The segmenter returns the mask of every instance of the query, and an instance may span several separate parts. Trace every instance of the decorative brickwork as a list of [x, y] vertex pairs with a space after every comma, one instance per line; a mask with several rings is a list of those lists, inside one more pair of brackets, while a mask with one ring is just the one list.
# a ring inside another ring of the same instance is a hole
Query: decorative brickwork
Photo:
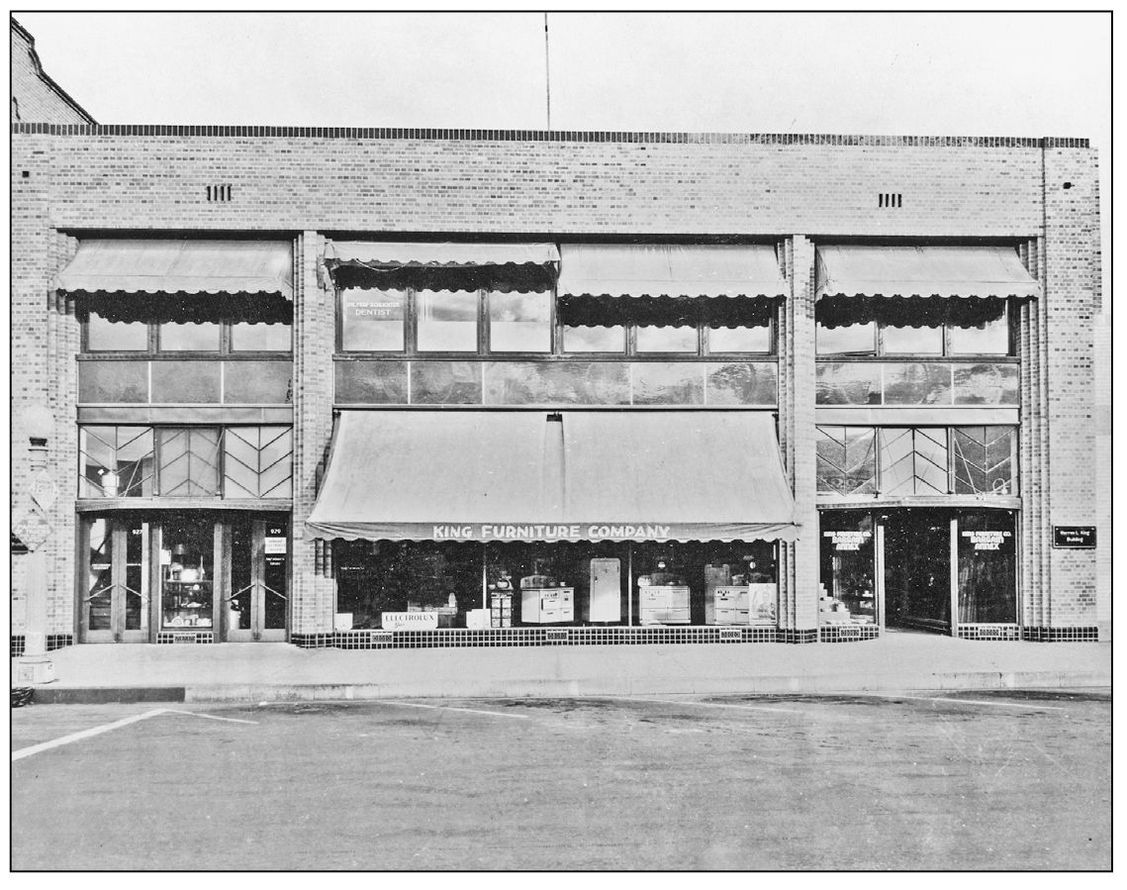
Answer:
[[958, 639], [973, 640], [1006, 641], [1017, 641], [1022, 639], [1022, 629], [1017, 624], [967, 624], [959, 623], [956, 631]]
[[159, 632], [156, 639], [157, 644], [211, 644], [215, 641], [213, 632], [185, 631], [175, 631], [171, 632]]
[[1031, 642], [1096, 642], [1099, 638], [1098, 627], [1093, 626], [1087, 627], [1028, 627], [1022, 628], [1022, 639]]
[[556, 628], [542, 627], [500, 628], [484, 630], [453, 629], [422, 631], [398, 631], [364, 630], [339, 631], [334, 634], [295, 635], [292, 642], [306, 648], [329, 646], [346, 649], [482, 647], [522, 647], [554, 645], [657, 645], [680, 644], [765, 643], [779, 642], [779, 631], [769, 627], [664, 627], [572, 627]]
[[820, 627], [818, 631], [820, 642], [825, 643], [858, 642], [858, 641], [878, 639], [880, 635], [880, 628], [876, 625], [842, 624], [838, 625], [825, 625]]

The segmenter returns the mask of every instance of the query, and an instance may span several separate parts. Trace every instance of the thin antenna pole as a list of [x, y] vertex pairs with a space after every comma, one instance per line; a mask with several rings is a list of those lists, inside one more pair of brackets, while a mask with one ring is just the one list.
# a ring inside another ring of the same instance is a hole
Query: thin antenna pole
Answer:
[[550, 96], [550, 79], [549, 46], [548, 13], [544, 12], [545, 49], [546, 87], [547, 127], [550, 132], [551, 129]]

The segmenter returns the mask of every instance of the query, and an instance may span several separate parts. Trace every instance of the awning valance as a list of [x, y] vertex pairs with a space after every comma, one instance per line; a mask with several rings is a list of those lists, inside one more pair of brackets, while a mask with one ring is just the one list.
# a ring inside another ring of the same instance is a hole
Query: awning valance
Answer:
[[324, 262], [337, 284], [343, 287], [392, 288], [411, 286], [428, 289], [469, 290], [485, 287], [505, 291], [529, 291], [549, 288], [554, 283], [560, 255], [555, 245], [549, 243], [404, 242], [376, 241], [329, 241], [326, 246]]
[[793, 500], [782, 466], [772, 415], [758, 412], [616, 412], [568, 411], [553, 416], [542, 412], [381, 412], [343, 411], [337, 422], [328, 466], [318, 500], [307, 522], [308, 536], [327, 539], [489, 541], [793, 540], [797, 536]]
[[293, 262], [290, 242], [218, 240], [86, 239], [80, 242], [76, 256], [56, 280], [56, 289], [66, 293], [153, 295], [162, 294], [213, 295], [217, 294], [280, 295], [290, 301], [293, 297]]
[[988, 245], [871, 246], [858, 245], [824, 245], [817, 248], [817, 299], [836, 297], [967, 298], [1037, 298], [1040, 294], [1040, 286], [1024, 267], [1018, 254], [1012, 247]]
[[561, 298], [604, 297], [696, 298], [785, 297], [789, 290], [780, 270], [774, 247], [770, 245], [679, 245], [561, 244], [561, 263], [558, 293]]

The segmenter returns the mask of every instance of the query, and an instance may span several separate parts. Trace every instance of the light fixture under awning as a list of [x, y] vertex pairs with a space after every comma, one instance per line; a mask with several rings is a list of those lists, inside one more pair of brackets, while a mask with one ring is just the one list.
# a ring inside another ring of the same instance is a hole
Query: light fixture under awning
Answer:
[[56, 279], [56, 290], [72, 294], [210, 294], [271, 294], [293, 300], [293, 267], [292, 250], [290, 242], [222, 240], [85, 239], [81, 241], [74, 259]]
[[774, 247], [770, 245], [683, 245], [563, 244], [561, 248], [561, 264], [558, 292], [561, 298], [600, 297], [696, 298], [785, 297], [790, 291], [781, 273]]
[[1012, 247], [989, 245], [868, 246], [864, 245], [824, 245], [817, 248], [817, 298], [893, 297], [912, 298], [1035, 298], [1040, 296], [1040, 286], [1024, 267], [1018, 254]]
[[568, 411], [553, 416], [537, 411], [490, 412], [424, 411], [381, 412], [343, 411], [338, 419], [327, 469], [317, 502], [306, 524], [308, 537], [353, 540], [534, 541], [795, 540], [798, 532], [792, 495], [782, 466], [772, 415], [758, 412], [614, 412]]

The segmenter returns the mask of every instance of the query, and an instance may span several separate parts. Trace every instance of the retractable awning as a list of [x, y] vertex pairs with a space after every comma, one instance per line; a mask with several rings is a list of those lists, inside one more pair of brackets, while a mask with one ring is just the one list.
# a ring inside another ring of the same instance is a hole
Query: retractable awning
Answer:
[[817, 249], [817, 298], [895, 297], [910, 298], [1037, 298], [1040, 294], [1040, 286], [1023, 265], [1016, 251], [1012, 247], [984, 245], [874, 246], [854, 245], [823, 245]]
[[561, 244], [561, 263], [558, 293], [561, 298], [603, 297], [708, 298], [784, 297], [788, 294], [787, 284], [781, 273], [773, 245], [667, 245]]
[[344, 287], [390, 288], [411, 285], [422, 288], [454, 290], [484, 287], [505, 291], [515, 290], [524, 292], [549, 288], [555, 280], [559, 257], [556, 245], [549, 243], [402, 242], [372, 241], [329, 241], [326, 246], [324, 262], [337, 284]]
[[66, 293], [150, 295], [163, 294], [213, 295], [218, 294], [279, 295], [288, 300], [293, 299], [293, 269], [292, 250], [289, 242], [256, 241], [106, 239], [87, 239], [81, 241], [75, 257], [56, 280], [56, 289]]
[[797, 536], [793, 500], [782, 466], [772, 415], [754, 412], [540, 412], [383, 412], [343, 411], [337, 422], [328, 466], [318, 500], [306, 524], [308, 537], [331, 539], [481, 541], [793, 540]]

